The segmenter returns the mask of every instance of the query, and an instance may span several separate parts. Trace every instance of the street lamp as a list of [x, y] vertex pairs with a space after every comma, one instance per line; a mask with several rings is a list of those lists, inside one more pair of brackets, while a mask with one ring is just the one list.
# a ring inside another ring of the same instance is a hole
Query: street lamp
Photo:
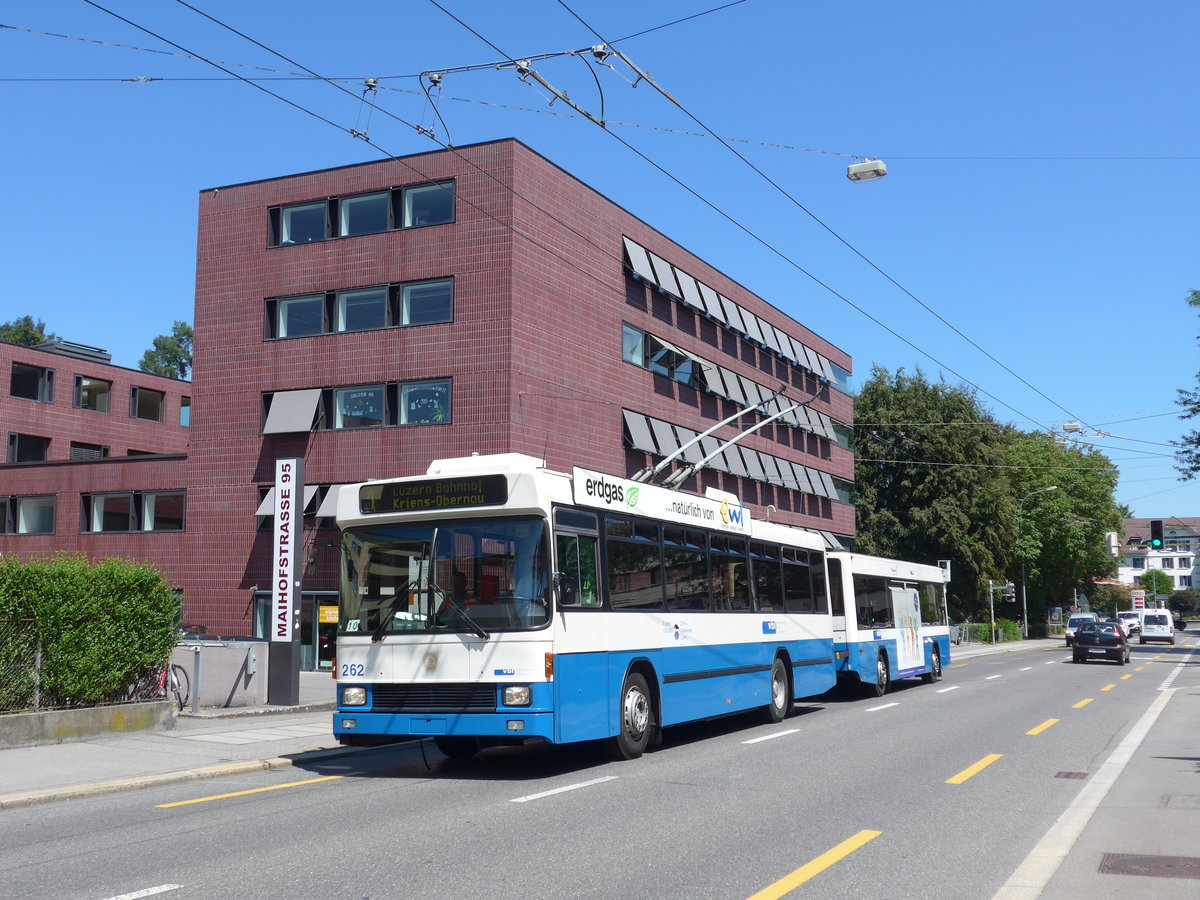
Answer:
[[1058, 485], [1052, 485], [1032, 492], [1019, 499], [1018, 504], [1019, 518], [1018, 551], [1021, 555], [1022, 614], [1022, 630], [1024, 639], [1028, 639], [1027, 601], [1025, 571], [1025, 558], [1020, 546], [1023, 534], [1023, 505], [1026, 500], [1037, 494], [1058, 490]]

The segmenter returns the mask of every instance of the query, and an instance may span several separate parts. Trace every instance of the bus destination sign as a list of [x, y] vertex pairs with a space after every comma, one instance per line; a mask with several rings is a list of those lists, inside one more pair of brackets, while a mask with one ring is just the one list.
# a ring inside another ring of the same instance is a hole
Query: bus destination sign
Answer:
[[428, 479], [417, 481], [367, 484], [360, 487], [360, 509], [362, 513], [414, 512], [482, 506], [501, 505], [508, 500], [507, 479], [503, 474], [465, 477]]

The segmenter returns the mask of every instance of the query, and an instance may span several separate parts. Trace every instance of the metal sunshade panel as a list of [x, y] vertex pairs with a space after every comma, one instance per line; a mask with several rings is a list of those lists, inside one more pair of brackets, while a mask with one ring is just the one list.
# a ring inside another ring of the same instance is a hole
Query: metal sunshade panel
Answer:
[[713, 364], [705, 363], [702, 368], [704, 379], [709, 391], [720, 397], [729, 398], [729, 392], [723, 379], [724, 370]]
[[309, 389], [304, 390], [276, 392], [272, 397], [270, 409], [263, 427], [262, 434], [276, 434], [306, 432], [312, 429], [314, 417], [321, 393], [321, 389]]
[[763, 455], [756, 450], [745, 448], [742, 454], [748, 469], [750, 477], [755, 480], [760, 481], [766, 480], [767, 475], [763, 463]]
[[[702, 458], [702, 454], [700, 444], [696, 443], [684, 450], [682, 455], [685, 462], [690, 463], [698, 463]], [[676, 425], [675, 428], [679, 438], [681, 447], [686, 445], [697, 437], [698, 432], [689, 429], [682, 426]]]
[[713, 289], [702, 283], [698, 283], [702, 300], [705, 310], [709, 316], [723, 325], [727, 324], [724, 311], [719, 299], [718, 295]]
[[633, 449], [652, 454], [659, 452], [651, 432], [647, 417], [641, 414], [627, 410], [622, 410], [626, 431], [629, 437], [630, 445]]
[[724, 447], [722, 452], [726, 460], [729, 472], [739, 477], [749, 478], [750, 474], [749, 470], [742, 456], [741, 447], [736, 444]]
[[792, 471], [796, 478], [797, 490], [810, 495], [815, 493], [810, 477], [810, 470], [805, 466], [798, 464], [792, 464]]
[[729, 398], [735, 403], [742, 406], [748, 405], [742, 383], [741, 376], [726, 369], [722, 369], [722, 375], [723, 379], [729, 392]]
[[777, 461], [774, 457], [763, 453], [762, 458], [766, 479], [771, 483], [778, 486], [783, 486], [784, 480], [779, 470]]
[[330, 485], [315, 514], [318, 518], [323, 517], [332, 517], [336, 515], [337, 499], [339, 491], [344, 485], [338, 484]]
[[650, 418], [649, 423], [661, 455], [668, 456], [678, 450], [679, 442], [672, 426], [668, 423], [655, 418]]
[[625, 260], [632, 272], [644, 281], [654, 286], [658, 284], [657, 279], [646, 250], [628, 238], [623, 236]]
[[658, 286], [664, 291], [675, 298], [682, 299], [682, 292], [676, 280], [674, 267], [653, 253], [647, 251], [656, 274]]
[[724, 317], [729, 326], [740, 333], [745, 333], [745, 327], [742, 321], [741, 308], [733, 301], [729, 298], [723, 295], [718, 293], [718, 297], [724, 311]]
[[675, 267], [675, 272], [682, 294], [681, 298], [684, 303], [700, 312], [704, 312], [705, 308], [697, 282], [693, 277], [679, 269]]
[[[716, 452], [721, 443], [718, 439], [710, 435], [701, 440], [701, 448], [703, 456], [707, 457], [711, 454]], [[726, 472], [729, 471], [727, 462], [722, 454], [718, 454], [711, 459], [706, 465], [717, 470]]]
[[743, 309], [743, 321], [746, 328], [745, 333], [748, 338], [762, 345], [764, 339], [762, 333], [760, 321], [757, 316]]

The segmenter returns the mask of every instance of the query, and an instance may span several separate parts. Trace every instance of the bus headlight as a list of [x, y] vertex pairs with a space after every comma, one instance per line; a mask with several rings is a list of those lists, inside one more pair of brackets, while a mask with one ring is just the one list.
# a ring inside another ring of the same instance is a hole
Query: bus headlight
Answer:
[[503, 705], [510, 706], [526, 706], [531, 705], [532, 697], [532, 692], [530, 686], [505, 686], [503, 690]]
[[345, 706], [361, 706], [366, 705], [367, 699], [367, 692], [365, 687], [357, 686], [346, 686], [342, 688], [341, 702]]

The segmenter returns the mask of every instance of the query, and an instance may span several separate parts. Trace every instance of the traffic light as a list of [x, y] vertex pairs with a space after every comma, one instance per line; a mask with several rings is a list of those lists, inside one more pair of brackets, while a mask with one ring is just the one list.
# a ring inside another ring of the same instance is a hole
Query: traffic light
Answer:
[[1163, 520], [1151, 520], [1149, 524], [1150, 526], [1150, 535], [1149, 546], [1153, 549], [1162, 549], [1164, 545], [1163, 524]]
[[1011, 581], [1006, 583], [1004, 590], [1004, 596], [1006, 600], [1013, 601], [1016, 599], [1015, 584]]

